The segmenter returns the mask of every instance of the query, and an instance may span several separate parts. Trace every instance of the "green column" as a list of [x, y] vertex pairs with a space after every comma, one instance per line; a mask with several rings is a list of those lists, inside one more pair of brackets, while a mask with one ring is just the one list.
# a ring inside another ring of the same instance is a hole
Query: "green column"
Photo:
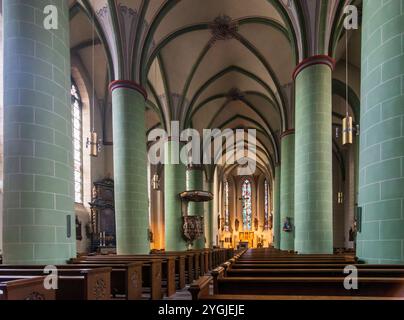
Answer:
[[296, 112], [295, 121], [295, 207], [295, 250], [302, 254], [319, 253], [329, 254], [333, 252], [333, 229], [332, 166], [332, 70], [335, 62], [327, 56], [314, 56], [302, 62], [295, 71], [295, 108]]
[[403, 37], [404, 33], [404, 14], [402, 1], [382, 1], [364, 0], [363, 5], [362, 46], [362, 66], [361, 115], [359, 181], [359, 205], [362, 209], [362, 228], [357, 237], [357, 256], [368, 263], [395, 264], [404, 264], [404, 258], [404, 94], [403, 87], [404, 65]]
[[52, 1], [58, 10], [58, 30], [46, 30], [43, 25], [44, 15], [44, 1], [25, 1], [3, 0], [4, 26], [4, 169], [3, 240], [4, 262], [10, 264], [51, 264], [66, 263], [66, 259], [76, 256], [73, 171], [72, 116], [70, 102], [70, 59], [69, 36], [69, 13], [66, 1]]
[[181, 202], [179, 195], [182, 192], [186, 190], [186, 167], [183, 163], [176, 164], [175, 161], [171, 161], [173, 158], [171, 151], [175, 151], [175, 145], [179, 142], [172, 141], [168, 141], [165, 146], [164, 159], [165, 162], [164, 167], [164, 197], [165, 219], [165, 251], [182, 251], [187, 249], [187, 244], [183, 236], [183, 224]]
[[[279, 226], [280, 230], [280, 250], [294, 250], [294, 238], [295, 232], [294, 227], [295, 223], [294, 214], [294, 188], [295, 158], [295, 135], [294, 130], [289, 130], [284, 133], [281, 138], [281, 161], [282, 163], [280, 171], [281, 171], [280, 178], [280, 222]], [[287, 232], [283, 230], [283, 226], [287, 218], [289, 218], [292, 225], [292, 231]]]
[[[204, 187], [203, 183], [204, 177], [203, 179], [204, 172], [202, 166], [191, 166], [187, 168], [186, 175], [186, 190], [191, 191], [199, 190], [203, 191]], [[192, 202], [188, 202], [188, 215], [193, 216], [204, 216], [204, 203]], [[205, 246], [205, 240], [203, 236], [202, 238], [195, 241], [193, 245], [193, 249], [203, 249]]]
[[281, 224], [280, 215], [280, 186], [281, 178], [280, 180], [281, 170], [280, 165], [275, 166], [275, 174], [273, 196], [273, 202], [274, 200], [273, 207], [273, 244], [274, 248], [279, 249], [280, 249], [280, 233], [281, 227], [280, 222]]
[[[209, 248], [213, 248], [213, 229], [214, 223], [213, 225], [214, 213], [213, 215], [214, 209], [214, 200], [212, 200], [207, 203], [207, 209], [205, 222], [207, 225], [205, 229], [206, 231], [207, 229], [206, 239], [208, 249]], [[208, 191], [213, 194], [214, 192], [213, 193], [214, 186], [213, 181], [209, 180], [208, 179], [207, 185], [208, 187]]]
[[148, 213], [147, 170], [145, 115], [145, 103], [146, 95], [143, 89], [133, 82], [129, 81], [113, 81], [110, 86], [112, 93], [113, 131], [114, 144], [113, 149], [115, 195], [115, 206], [117, 249], [117, 254], [147, 254], [150, 250], [150, 245], [148, 239], [149, 218]]

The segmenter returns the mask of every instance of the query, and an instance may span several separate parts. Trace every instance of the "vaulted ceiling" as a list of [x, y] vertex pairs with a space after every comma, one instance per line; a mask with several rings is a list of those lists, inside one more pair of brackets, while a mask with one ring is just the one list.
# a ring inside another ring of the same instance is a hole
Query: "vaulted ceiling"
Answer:
[[[344, 5], [350, 3], [359, 4], [360, 1], [340, 0], [135, 0], [70, 0], [72, 56], [94, 82], [97, 98], [106, 101], [110, 100], [107, 88], [108, 83], [115, 79], [134, 80], [147, 89], [148, 95], [146, 123], [149, 129], [157, 127], [169, 128], [170, 121], [178, 120], [183, 128], [191, 127], [201, 131], [205, 128], [252, 128], [257, 129], [257, 151], [260, 164], [265, 171], [272, 173], [275, 163], [279, 161], [280, 133], [294, 127], [293, 92], [292, 74], [295, 67], [301, 60], [315, 54], [327, 54], [337, 59], [337, 68], [335, 72], [335, 85], [338, 91], [334, 98], [334, 122], [337, 127], [345, 109], [345, 101], [341, 92], [345, 83], [345, 36], [342, 26]], [[349, 34], [349, 54], [348, 58], [351, 77], [352, 97], [359, 96], [360, 44], [360, 30]]]

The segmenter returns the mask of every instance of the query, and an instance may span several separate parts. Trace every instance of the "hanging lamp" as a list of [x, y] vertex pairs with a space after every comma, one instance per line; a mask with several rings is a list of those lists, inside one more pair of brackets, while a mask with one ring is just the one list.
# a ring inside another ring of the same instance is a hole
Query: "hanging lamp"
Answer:
[[95, 38], [95, 15], [93, 10], [93, 18], [92, 41], [92, 92], [92, 114], [90, 115], [92, 119], [92, 128], [89, 139], [87, 137], [86, 147], [90, 149], [88, 154], [92, 157], [98, 157], [98, 155], [101, 150], [101, 139], [98, 139], [98, 135], [95, 129], [95, 98], [96, 100], [95, 93]]
[[349, 81], [348, 59], [348, 30], [346, 30], [346, 84], [346, 95], [345, 99], [346, 105], [346, 114], [344, 118], [342, 120], [342, 145], [351, 145], [353, 142], [353, 120], [349, 113], [348, 99]]

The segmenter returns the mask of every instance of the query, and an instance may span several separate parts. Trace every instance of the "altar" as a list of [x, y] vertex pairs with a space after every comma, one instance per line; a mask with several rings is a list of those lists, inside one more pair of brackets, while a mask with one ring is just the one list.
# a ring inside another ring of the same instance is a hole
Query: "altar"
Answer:
[[253, 248], [254, 246], [254, 241], [255, 233], [251, 231], [247, 231], [245, 232], [239, 232], [239, 244], [246, 242], [248, 244], [248, 248]]

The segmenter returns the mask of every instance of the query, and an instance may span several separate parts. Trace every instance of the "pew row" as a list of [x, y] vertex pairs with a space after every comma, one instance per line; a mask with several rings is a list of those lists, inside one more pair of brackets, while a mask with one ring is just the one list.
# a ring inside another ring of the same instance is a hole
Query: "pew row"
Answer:
[[301, 296], [297, 295], [262, 295], [250, 294], [246, 295], [234, 294], [209, 294], [209, 286], [213, 277], [207, 276], [202, 277], [191, 285], [189, 290], [192, 296], [192, 300], [196, 300], [213, 301], [218, 300], [223, 301], [227, 300], [238, 301], [246, 301], [250, 300], [257, 301], [267, 300], [276, 301], [288, 301], [307, 300], [346, 301], [377, 300], [404, 300], [404, 297], [386, 297], [364, 296], [336, 296], [326, 295], [328, 296], [320, 295], [305, 295]]
[[[111, 268], [111, 273], [110, 282], [111, 294], [113, 298], [123, 298], [129, 300], [137, 300], [141, 299], [142, 291], [142, 262], [132, 262], [134, 263], [118, 264], [111, 265], [109, 264], [77, 264], [58, 265], [54, 266], [59, 270], [68, 269], [83, 269], [106, 268]], [[6, 269], [36, 269], [43, 271], [46, 266], [44, 265], [0, 265], [0, 271]]]
[[[83, 265], [95, 268], [98, 266], [105, 266], [114, 267], [130, 263], [139, 262], [141, 263], [141, 272], [137, 273], [136, 276], [131, 278], [130, 281], [133, 281], [133, 284], [136, 284], [139, 279], [142, 279], [142, 293], [150, 294], [150, 300], [158, 300], [162, 299], [163, 295], [162, 288], [162, 263], [161, 259], [94, 259], [90, 260], [79, 258], [70, 260], [69, 263], [75, 265]], [[139, 288], [140, 286], [136, 287]]]
[[[97, 268], [93, 269], [57, 269], [57, 279], [56, 300], [109, 300], [110, 298], [111, 287], [110, 286], [111, 268]], [[2, 268], [0, 267], [0, 276], [29, 276], [43, 276], [44, 272], [43, 269], [9, 268]], [[44, 289], [44, 282], [42, 281], [41, 285]]]
[[46, 290], [43, 284], [45, 277], [41, 276], [4, 276], [0, 275], [0, 300], [55, 300], [56, 298], [55, 290]]
[[225, 277], [214, 280], [214, 291], [213, 296], [209, 294], [209, 285], [213, 278], [208, 276], [195, 281], [189, 288], [193, 300], [224, 299], [226, 295], [230, 299], [250, 299], [255, 300], [257, 296], [261, 296], [261, 299], [276, 300], [280, 297], [285, 297], [282, 299], [297, 299], [297, 297], [308, 297], [304, 299], [319, 299], [320, 296], [326, 299], [336, 297], [353, 297], [360, 298], [365, 297], [368, 299], [389, 299], [391, 298], [404, 300], [404, 278], [388, 277], [359, 277], [358, 280], [359, 285], [358, 290], [347, 290], [344, 286], [344, 277], [230, 277], [232, 278]]

